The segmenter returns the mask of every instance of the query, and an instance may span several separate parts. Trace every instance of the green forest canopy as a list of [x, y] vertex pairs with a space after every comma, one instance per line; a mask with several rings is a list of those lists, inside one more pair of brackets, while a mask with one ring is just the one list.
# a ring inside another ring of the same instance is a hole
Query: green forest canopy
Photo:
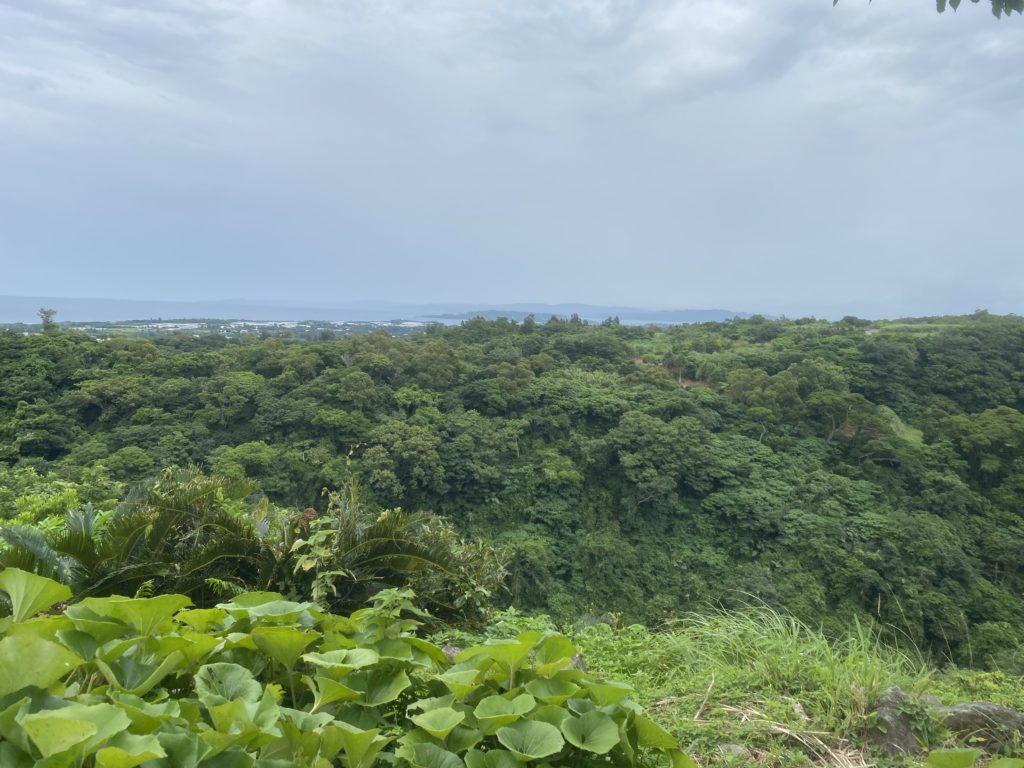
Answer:
[[0, 333], [0, 515], [26, 522], [86, 502], [110, 506], [126, 484], [150, 477], [163, 467], [195, 462], [224, 477], [252, 477], [277, 504], [324, 509], [323, 488], [339, 489], [357, 475], [373, 507], [421, 510], [444, 515], [461, 530], [507, 548], [511, 557], [508, 601], [566, 618], [617, 611], [626, 619], [654, 622], [712, 603], [735, 605], [757, 599], [838, 631], [857, 618], [882, 622], [934, 653], [964, 662], [1007, 665], [1024, 637], [1024, 572], [1019, 554], [1024, 546], [1024, 420], [1022, 390], [1024, 318], [977, 315], [892, 322], [748, 319], [659, 329], [555, 320], [546, 323], [474, 320], [399, 340], [380, 334], [325, 341], [174, 335], [155, 340], [93, 339], [79, 332]]

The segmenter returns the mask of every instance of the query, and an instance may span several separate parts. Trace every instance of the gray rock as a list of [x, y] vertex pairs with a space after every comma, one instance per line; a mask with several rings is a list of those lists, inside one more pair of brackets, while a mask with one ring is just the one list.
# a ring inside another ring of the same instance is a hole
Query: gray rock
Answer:
[[943, 719], [945, 725], [952, 732], [962, 737], [974, 739], [989, 752], [1000, 752], [1005, 746], [1019, 742], [1024, 731], [1024, 713], [999, 705], [982, 702], [954, 704], [945, 711]]
[[914, 698], [910, 696], [897, 687], [893, 686], [886, 690], [875, 704], [875, 724], [865, 735], [866, 742], [886, 756], [895, 757], [902, 755], [915, 755], [920, 753], [921, 749], [911, 724], [911, 712], [915, 706], [919, 706]]
[[722, 744], [718, 746], [718, 750], [723, 756], [739, 758], [740, 759], [748, 759], [750, 756], [750, 751], [744, 746], [737, 744]]

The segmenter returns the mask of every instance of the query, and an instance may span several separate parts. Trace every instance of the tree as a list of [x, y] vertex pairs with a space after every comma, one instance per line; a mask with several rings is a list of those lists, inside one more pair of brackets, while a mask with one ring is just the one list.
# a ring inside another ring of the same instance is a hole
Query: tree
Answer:
[[41, 323], [43, 332], [53, 333], [59, 329], [59, 325], [53, 320], [56, 314], [56, 310], [44, 307], [39, 309], [38, 313]]
[[[1008, 16], [1013, 12], [1024, 13], [1024, 0], [990, 0], [993, 15], [999, 18], [1004, 15]], [[936, 8], [939, 13], [946, 11], [947, 5], [956, 11], [963, 0], [936, 0]], [[833, 6], [837, 5], [840, 0], [833, 0]], [[970, 0], [977, 5], [980, 0]]]

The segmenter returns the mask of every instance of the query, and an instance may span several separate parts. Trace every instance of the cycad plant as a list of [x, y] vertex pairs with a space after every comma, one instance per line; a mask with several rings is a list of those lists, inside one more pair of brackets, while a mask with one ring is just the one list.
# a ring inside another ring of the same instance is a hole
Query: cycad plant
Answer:
[[258, 589], [272, 583], [278, 562], [254, 526], [252, 514], [246, 514], [245, 499], [253, 492], [253, 485], [243, 481], [207, 476], [195, 467], [167, 469], [156, 482], [136, 488], [101, 526], [92, 507], [70, 512], [63, 528], [45, 533], [26, 527], [11, 527], [0, 532], [8, 546], [0, 556], [0, 564], [29, 570], [62, 581], [71, 587], [75, 599], [116, 594], [179, 593], [188, 595], [198, 606], [217, 602], [226, 590]]
[[394, 509], [374, 512], [362, 504], [358, 481], [352, 480], [344, 493], [331, 493], [326, 513], [322, 516], [304, 518], [297, 538], [290, 544], [293, 590], [308, 596], [335, 612], [355, 609], [380, 590], [389, 587], [412, 587], [435, 615], [441, 617], [476, 618], [483, 612], [503, 583], [506, 573], [501, 553], [482, 542], [463, 540], [446, 520], [431, 514]]

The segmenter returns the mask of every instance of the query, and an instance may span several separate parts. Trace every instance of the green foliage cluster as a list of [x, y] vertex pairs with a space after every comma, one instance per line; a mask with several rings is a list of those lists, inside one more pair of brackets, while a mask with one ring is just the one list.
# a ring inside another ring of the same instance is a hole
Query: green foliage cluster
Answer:
[[315, 604], [294, 602], [274, 593], [247, 593], [211, 608], [191, 608], [187, 596], [170, 594], [147, 598], [87, 598], [58, 612], [36, 615], [70, 596], [70, 590], [54, 581], [11, 567], [0, 572], [0, 587], [9, 597], [14, 614], [0, 623], [0, 764], [7, 768], [304, 768], [369, 768], [377, 763], [418, 768], [527, 768], [531, 766], [639, 766], [665, 755], [675, 768], [693, 766], [670, 735], [630, 702], [628, 685], [606, 682], [573, 667], [574, 645], [564, 636], [534, 632], [465, 649], [450, 661], [442, 649], [417, 636], [411, 592], [379, 591], [372, 605], [346, 617], [320, 611]]
[[1023, 318], [977, 315], [890, 322], [750, 319], [657, 329], [553, 320], [546, 323], [474, 320], [399, 340], [376, 334], [329, 341], [171, 336], [157, 340], [92, 339], [78, 333], [0, 334], [0, 464], [87, 487], [87, 474], [103, 472], [116, 482], [135, 482], [164, 466], [196, 462], [227, 478], [253, 477], [274, 504], [327, 513], [323, 487], [338, 491], [360, 478], [368, 510], [429, 510], [448, 519], [459, 533], [478, 537], [510, 551], [510, 601], [521, 608], [548, 611], [558, 619], [618, 612], [628, 621], [654, 622], [713, 602], [734, 608], [753, 597], [841, 635], [854, 619], [889, 626], [909, 644], [958, 663], [1021, 670], [1024, 521], [1018, 510], [1024, 482]]
[[74, 599], [119, 594], [184, 594], [201, 608], [217, 602], [224, 596], [253, 590], [278, 589], [296, 599], [310, 598], [328, 610], [354, 610], [384, 587], [414, 587], [440, 618], [480, 619], [505, 576], [500, 553], [481, 542], [465, 541], [450, 524], [431, 515], [389, 510], [374, 515], [363, 508], [354, 482], [346, 498], [332, 493], [325, 516], [319, 517], [313, 509], [297, 514], [272, 507], [265, 497], [252, 498], [253, 484], [246, 480], [207, 476], [195, 468], [168, 470], [155, 482], [135, 488], [114, 511], [101, 520], [93, 507], [69, 511], [62, 524], [43, 531], [31, 526], [12, 526], [0, 529], [6, 547], [0, 553], [0, 564], [29, 570], [69, 585]]

